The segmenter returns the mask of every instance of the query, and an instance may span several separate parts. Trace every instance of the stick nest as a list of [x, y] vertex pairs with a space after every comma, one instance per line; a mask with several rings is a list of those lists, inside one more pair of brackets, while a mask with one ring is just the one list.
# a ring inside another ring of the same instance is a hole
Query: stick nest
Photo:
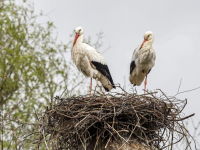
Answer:
[[182, 101], [177, 99], [174, 97], [168, 97], [160, 90], [161, 95], [158, 98], [155, 93], [149, 93], [145, 95], [141, 95], [124, 93], [115, 93], [111, 95], [100, 94], [96, 94], [90, 97], [88, 96], [83, 96], [64, 98], [55, 97], [56, 104], [47, 109], [42, 118], [42, 126], [41, 130], [43, 130], [45, 134], [44, 140], [48, 141], [53, 149], [68, 149], [72, 150], [83, 149], [104, 149], [109, 150], [114, 149], [110, 146], [115, 140], [115, 142], [127, 144], [132, 142], [135, 140], [152, 148], [159, 149], [163, 149], [167, 147], [170, 147], [179, 142], [185, 137], [187, 140], [187, 130], [181, 121], [192, 116], [192, 115], [182, 118], [182, 112], [187, 102], [186, 100]]

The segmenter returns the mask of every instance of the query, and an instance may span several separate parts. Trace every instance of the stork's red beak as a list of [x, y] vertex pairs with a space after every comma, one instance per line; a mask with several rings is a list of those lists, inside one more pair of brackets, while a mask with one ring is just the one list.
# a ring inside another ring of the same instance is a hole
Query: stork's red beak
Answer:
[[149, 40], [144, 39], [143, 43], [141, 45], [140, 49], [141, 49], [145, 42]]
[[73, 45], [74, 46], [79, 36], [79, 34], [77, 32], [74, 40]]

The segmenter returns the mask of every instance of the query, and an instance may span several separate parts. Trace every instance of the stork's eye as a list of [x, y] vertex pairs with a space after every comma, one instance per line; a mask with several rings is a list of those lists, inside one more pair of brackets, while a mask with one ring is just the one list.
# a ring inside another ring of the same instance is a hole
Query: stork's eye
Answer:
[[78, 31], [81, 32], [81, 29]]

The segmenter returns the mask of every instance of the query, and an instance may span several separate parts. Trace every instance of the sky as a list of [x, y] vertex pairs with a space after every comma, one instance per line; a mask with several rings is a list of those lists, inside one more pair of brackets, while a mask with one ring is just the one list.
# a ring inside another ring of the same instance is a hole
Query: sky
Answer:
[[[148, 77], [147, 85], [147, 89], [153, 91], [160, 89], [168, 95], [172, 96], [176, 94], [178, 90], [181, 81], [179, 92], [189, 90], [200, 87], [200, 64], [199, 60], [200, 54], [200, 0], [169, 0], [165, 1], [151, 0], [145, 0], [141, 1], [137, 0], [128, 0], [124, 1], [120, 0], [40, 0], [33, 0], [36, 12], [38, 15], [42, 9], [43, 14], [48, 14], [48, 16], [38, 18], [38, 23], [44, 23], [47, 21], [52, 21], [56, 27], [56, 35], [58, 36], [58, 40], [67, 44], [71, 39], [69, 36], [77, 26], [83, 26], [85, 38], [86, 37], [90, 36], [93, 42], [95, 42], [97, 38], [96, 34], [102, 31], [103, 33], [103, 46], [99, 49], [100, 53], [109, 48], [103, 55], [106, 60], [113, 79], [115, 83], [119, 83], [123, 86], [125, 82], [127, 92], [132, 88], [128, 79], [129, 75], [129, 69], [132, 53], [137, 46], [143, 42], [143, 36], [146, 31], [153, 31], [155, 39], [153, 45], [154, 49], [156, 52], [156, 62]], [[185, 115], [189, 115], [195, 113], [193, 119], [196, 124], [200, 121], [200, 89], [178, 95], [177, 98], [182, 99], [188, 98], [188, 103], [184, 111]], [[143, 93], [144, 84], [137, 88], [138, 93]], [[71, 59], [69, 54], [69, 60]]]

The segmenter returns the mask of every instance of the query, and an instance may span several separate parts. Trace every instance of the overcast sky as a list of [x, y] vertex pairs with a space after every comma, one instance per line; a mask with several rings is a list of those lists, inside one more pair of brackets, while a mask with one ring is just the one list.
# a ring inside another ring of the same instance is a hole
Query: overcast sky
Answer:
[[[38, 20], [41, 24], [49, 20], [54, 22], [59, 40], [67, 44], [70, 39], [69, 36], [77, 26], [82, 26], [86, 37], [91, 36], [93, 42], [97, 38], [96, 33], [104, 31], [103, 46], [98, 50], [102, 52], [110, 46], [111, 47], [107, 52], [103, 54], [106, 60], [112, 76], [115, 83], [119, 83], [124, 86], [124, 76], [126, 79], [126, 89], [128, 92], [131, 87], [128, 79], [130, 62], [133, 51], [137, 46], [143, 42], [143, 36], [145, 32], [149, 30], [153, 32], [155, 37], [155, 40], [153, 44], [157, 56], [155, 65], [148, 77], [147, 89], [153, 91], [156, 89], [162, 89], [167, 95], [171, 96], [176, 94], [182, 77], [181, 91], [189, 90], [200, 86], [200, 4], [200, 0], [169, 0], [165, 1], [151, 0], [136, 1], [136, 0], [57, 0], [32, 0], [35, 4], [36, 13], [39, 13], [42, 9], [44, 14], [50, 13], [48, 17], [42, 17]], [[182, 94], [178, 98], [183, 99], [188, 98], [188, 104], [184, 112], [188, 115], [195, 113], [194, 119], [196, 123], [200, 120], [200, 88], [198, 90]], [[144, 85], [136, 88], [139, 93], [143, 92]]]

